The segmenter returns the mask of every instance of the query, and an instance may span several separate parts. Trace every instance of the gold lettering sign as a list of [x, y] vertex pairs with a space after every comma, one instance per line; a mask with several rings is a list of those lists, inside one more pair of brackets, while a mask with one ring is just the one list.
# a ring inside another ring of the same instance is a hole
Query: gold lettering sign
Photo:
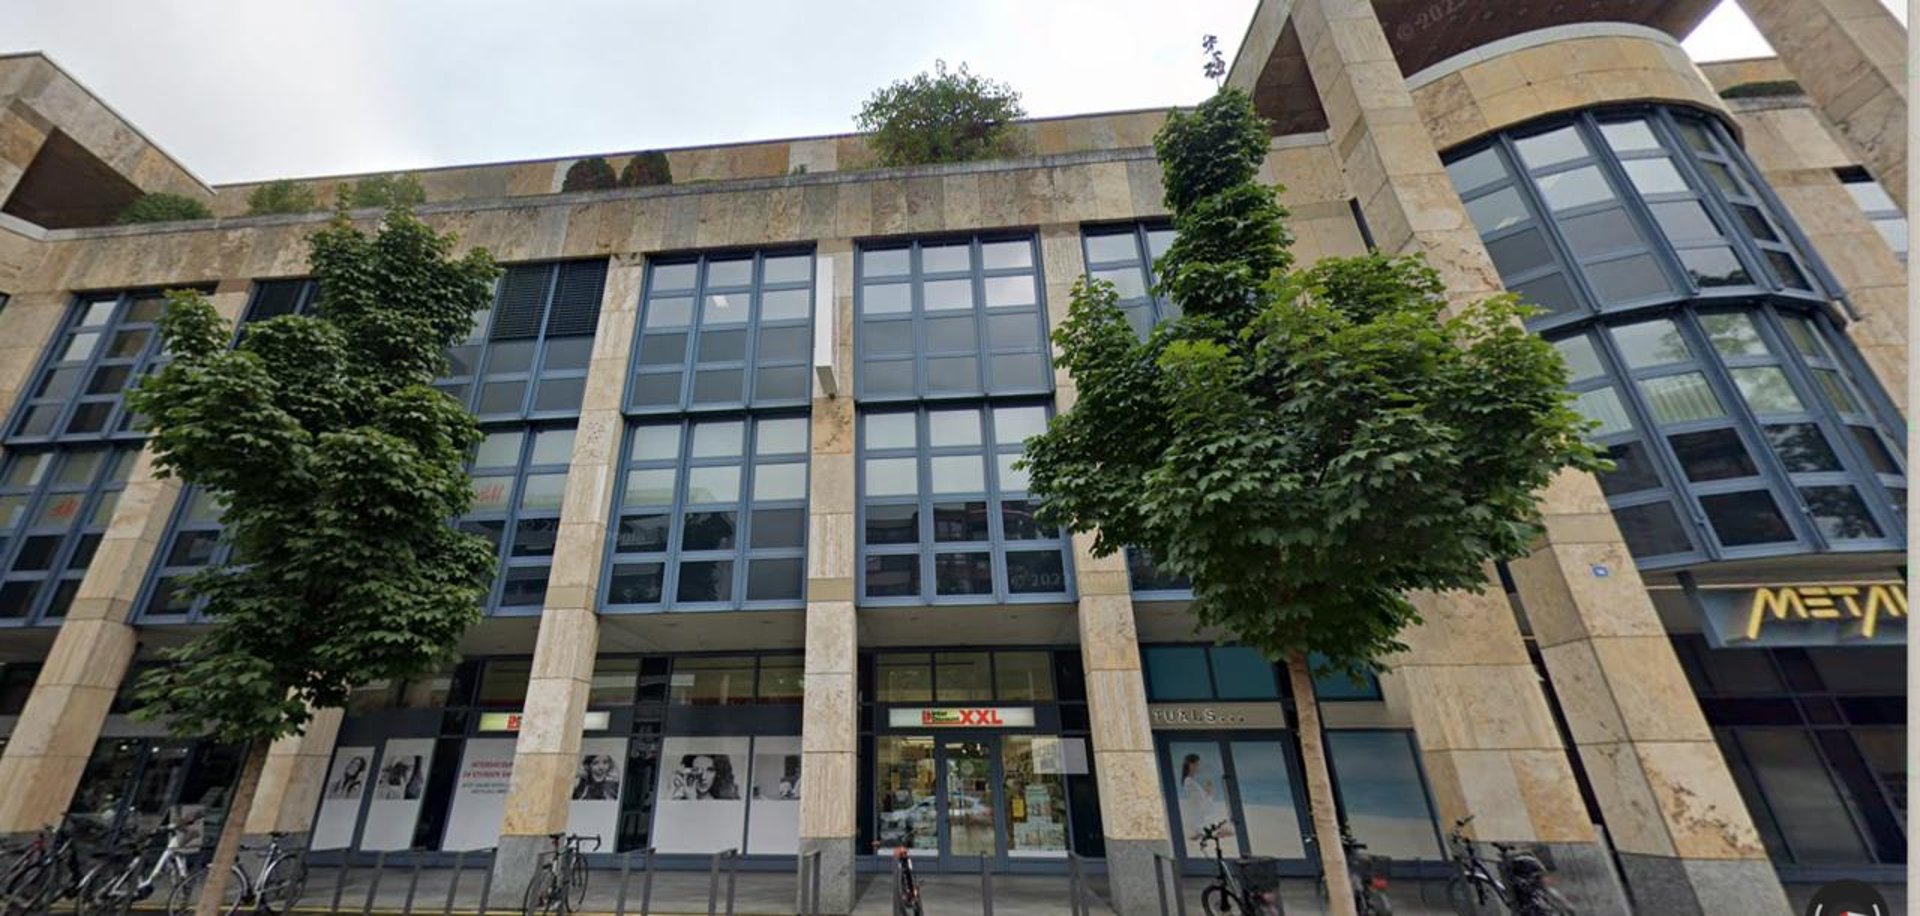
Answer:
[[1907, 597], [1904, 586], [1898, 583], [1863, 586], [1789, 586], [1763, 587], [1755, 590], [1749, 608], [1745, 638], [1756, 641], [1769, 621], [1826, 621], [1851, 620], [1859, 622], [1861, 637], [1872, 639], [1882, 618], [1905, 618], [1907, 614]]

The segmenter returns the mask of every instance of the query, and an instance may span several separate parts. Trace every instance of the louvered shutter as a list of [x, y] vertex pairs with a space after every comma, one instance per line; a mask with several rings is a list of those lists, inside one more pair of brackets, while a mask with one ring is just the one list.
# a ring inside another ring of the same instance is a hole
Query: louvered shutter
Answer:
[[547, 329], [548, 337], [577, 336], [592, 336], [596, 327], [607, 270], [607, 262], [603, 260], [569, 262], [559, 266], [559, 277]]
[[493, 312], [493, 322], [489, 338], [494, 341], [538, 338], [553, 269], [552, 265], [524, 265], [509, 268], [501, 279], [499, 292]]

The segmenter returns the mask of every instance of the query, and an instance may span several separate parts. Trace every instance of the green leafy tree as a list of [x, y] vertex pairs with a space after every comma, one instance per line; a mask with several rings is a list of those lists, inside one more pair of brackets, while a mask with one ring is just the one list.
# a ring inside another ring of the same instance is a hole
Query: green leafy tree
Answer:
[[1324, 758], [1304, 716], [1313, 705], [1307, 653], [1356, 674], [1404, 647], [1398, 635], [1418, 618], [1407, 591], [1482, 590], [1490, 562], [1523, 556], [1541, 531], [1535, 495], [1562, 468], [1594, 469], [1602, 465], [1582, 439], [1587, 423], [1567, 405], [1565, 367], [1551, 346], [1522, 327], [1526, 309], [1508, 293], [1448, 313], [1442, 281], [1422, 259], [1375, 254], [1294, 267], [1284, 209], [1255, 176], [1269, 149], [1269, 132], [1244, 92], [1226, 88], [1189, 113], [1173, 113], [1154, 141], [1178, 237], [1157, 263], [1159, 287], [1183, 312], [1141, 340], [1116, 306], [1115, 290], [1104, 281], [1076, 285], [1067, 321], [1053, 335], [1078, 388], [1078, 401], [1026, 447], [1034, 490], [1049, 521], [1096, 534], [1095, 553], [1106, 555], [1130, 545], [1147, 549], [1165, 569], [1192, 581], [1195, 618], [1290, 666], [1300, 701], [1309, 780], [1325, 784]]
[[224, 504], [222, 537], [232, 543], [235, 563], [199, 572], [186, 583], [188, 594], [204, 598], [211, 625], [139, 682], [139, 716], [166, 719], [173, 731], [243, 744], [248, 750], [198, 912], [211, 914], [222, 893], [270, 741], [302, 731], [314, 709], [343, 706], [352, 687], [374, 680], [414, 676], [446, 665], [462, 632], [475, 621], [494, 562], [488, 543], [447, 524], [470, 505], [466, 455], [481, 437], [475, 421], [458, 402], [429, 386], [444, 369], [444, 349], [469, 330], [474, 312], [487, 306], [497, 268], [484, 250], [453, 257], [454, 239], [395, 209], [372, 236], [339, 219], [310, 238], [312, 270], [322, 292], [317, 314], [280, 317], [249, 326], [239, 345], [229, 348], [233, 331], [200, 293], [173, 293], [159, 323], [172, 362], [139, 384], [131, 403], [154, 424], [150, 442], [159, 473], [202, 488]]
[[126, 208], [117, 218], [117, 222], [123, 224], [135, 224], [210, 219], [213, 215], [207, 206], [198, 199], [168, 192], [154, 192], [142, 195]]
[[664, 152], [655, 150], [637, 153], [624, 166], [619, 177], [619, 186], [624, 187], [641, 187], [673, 184], [669, 159]]
[[1013, 123], [1025, 115], [1018, 93], [1005, 84], [973, 74], [964, 63], [950, 72], [943, 61], [937, 61], [934, 69], [876, 91], [854, 118], [858, 129], [868, 134], [867, 141], [880, 166], [902, 166], [969, 161], [1018, 155], [1023, 150], [1022, 137]]
[[563, 180], [562, 191], [606, 190], [615, 188], [618, 184], [617, 176], [612, 167], [604, 158], [596, 156], [579, 159], [569, 167]]
[[409, 208], [425, 202], [425, 192], [418, 178], [410, 173], [370, 175], [342, 186], [337, 193], [336, 204], [352, 209], [381, 208]]
[[323, 209], [319, 204], [313, 188], [307, 184], [291, 180], [276, 180], [258, 186], [248, 193], [248, 215], [264, 215], [314, 212]]

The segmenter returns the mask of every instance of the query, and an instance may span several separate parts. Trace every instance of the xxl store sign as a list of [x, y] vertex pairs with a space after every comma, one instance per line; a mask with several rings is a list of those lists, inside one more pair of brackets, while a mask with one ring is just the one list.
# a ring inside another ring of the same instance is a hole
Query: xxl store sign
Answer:
[[896, 728], [1027, 728], [1035, 725], [1034, 709], [1030, 707], [941, 707], [937, 708], [895, 708], [889, 710], [888, 726]]
[[1903, 583], [1860, 584], [1781, 585], [1742, 589], [1688, 589], [1701, 612], [1709, 642], [1716, 648], [1754, 648], [1871, 645], [1902, 645], [1906, 644], [1907, 593]]

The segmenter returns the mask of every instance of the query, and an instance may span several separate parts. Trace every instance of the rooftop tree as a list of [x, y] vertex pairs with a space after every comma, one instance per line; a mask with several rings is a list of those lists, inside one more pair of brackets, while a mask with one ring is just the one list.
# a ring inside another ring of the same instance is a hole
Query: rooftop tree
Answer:
[[[1192, 581], [1194, 617], [1292, 669], [1309, 780], [1326, 783], [1306, 659], [1356, 675], [1405, 647], [1398, 636], [1419, 620], [1408, 591], [1482, 590], [1490, 563], [1524, 555], [1541, 532], [1535, 496], [1561, 468], [1595, 469], [1601, 463], [1583, 441], [1586, 422], [1567, 404], [1565, 368], [1551, 345], [1523, 330], [1524, 307], [1508, 293], [1449, 312], [1442, 282], [1421, 258], [1372, 254], [1295, 266], [1277, 190], [1255, 180], [1269, 147], [1269, 131], [1244, 92], [1225, 88], [1191, 112], [1172, 114], [1154, 141], [1178, 237], [1156, 264], [1160, 292], [1183, 313], [1141, 339], [1119, 311], [1111, 284], [1083, 282], [1075, 287], [1068, 318], [1053, 336], [1078, 388], [1078, 401], [1027, 446], [1034, 490], [1049, 521], [1094, 534], [1096, 554], [1143, 547], [1164, 569]], [[1323, 861], [1335, 872], [1338, 843], [1322, 842]], [[1317, 808], [1331, 808], [1331, 792], [1317, 793]]]
[[1007, 85], [972, 73], [964, 63], [956, 70], [948, 70], [944, 61], [936, 61], [935, 69], [877, 90], [855, 117], [858, 129], [868, 134], [867, 141], [881, 166], [904, 166], [967, 161], [1013, 155], [1021, 151], [1021, 137], [1013, 123], [1026, 115], [1017, 92]]
[[314, 709], [344, 706], [350, 690], [371, 680], [417, 676], [448, 664], [461, 633], [476, 620], [494, 561], [488, 543], [448, 524], [470, 505], [467, 453], [481, 438], [476, 422], [459, 403], [429, 385], [444, 369], [444, 350], [470, 329], [473, 313], [487, 306], [497, 268], [484, 250], [453, 257], [454, 239], [395, 209], [371, 236], [341, 217], [310, 239], [312, 272], [321, 289], [318, 312], [253, 323], [235, 347], [233, 330], [199, 293], [173, 293], [159, 324], [172, 361], [138, 386], [131, 403], [152, 420], [151, 445], [158, 473], [204, 489], [224, 505], [222, 537], [232, 543], [235, 562], [198, 573], [187, 582], [188, 594], [204, 599], [210, 628], [168, 656], [138, 684], [139, 716], [165, 719], [178, 735], [206, 735], [247, 748], [197, 913], [212, 914], [220, 901], [270, 742], [302, 731]]

